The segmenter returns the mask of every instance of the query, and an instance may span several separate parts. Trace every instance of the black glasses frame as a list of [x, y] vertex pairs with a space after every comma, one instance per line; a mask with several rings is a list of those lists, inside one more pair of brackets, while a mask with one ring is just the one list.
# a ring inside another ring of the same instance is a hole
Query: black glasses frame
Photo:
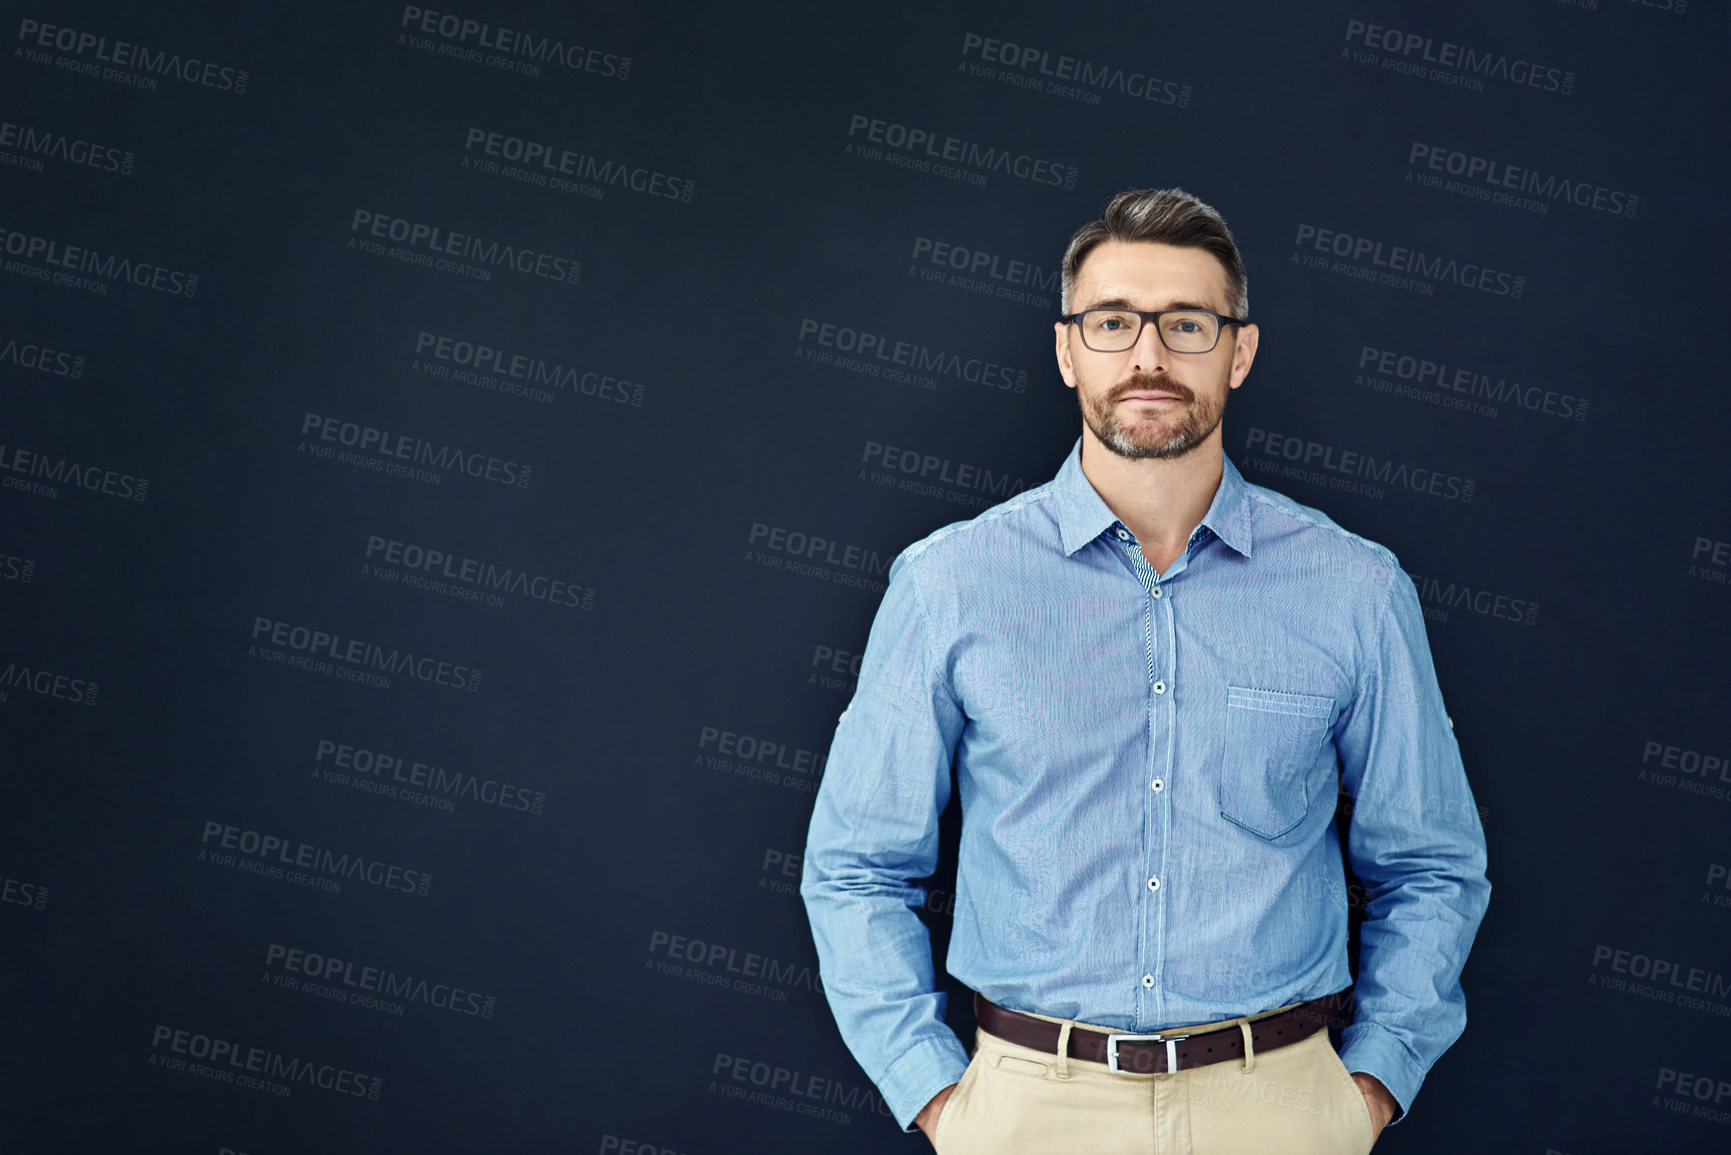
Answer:
[[[1217, 347], [1224, 328], [1230, 325], [1241, 326], [1250, 323], [1248, 319], [1231, 317], [1205, 309], [1183, 308], [1158, 311], [1145, 311], [1113, 307], [1098, 307], [1060, 316], [1059, 321], [1068, 324], [1073, 323], [1078, 326], [1084, 345], [1091, 350], [1101, 352], [1127, 352], [1139, 341], [1142, 329], [1153, 321], [1158, 339], [1170, 352], [1197, 355], [1210, 353]], [[1176, 350], [1166, 341], [1159, 323], [1161, 317], [1173, 313], [1202, 314], [1214, 317], [1218, 323], [1214, 343], [1204, 350]], [[1088, 343], [1085, 327], [1080, 320], [1088, 314], [1099, 312], [1134, 315], [1140, 319], [1140, 325], [1131, 342], [1122, 349], [1110, 350], [1098, 349]]]

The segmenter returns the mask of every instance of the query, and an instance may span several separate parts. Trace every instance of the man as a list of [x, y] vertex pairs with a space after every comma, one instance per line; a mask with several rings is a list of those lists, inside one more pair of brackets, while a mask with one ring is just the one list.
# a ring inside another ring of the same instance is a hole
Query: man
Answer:
[[[1228, 228], [1213, 209], [1178, 189], [1125, 191], [1073, 237], [1065, 256], [1055, 355], [1084, 417], [1080, 439], [1054, 480], [910, 546], [897, 560], [866, 646], [857, 692], [839, 724], [811, 824], [803, 884], [827, 994], [845, 1039], [903, 1127], [917, 1125], [942, 1153], [1362, 1152], [1409, 1107], [1427, 1071], [1465, 1026], [1459, 974], [1488, 900], [1483, 834], [1435, 678], [1415, 591], [1388, 550], [1342, 529], [1320, 512], [1246, 481], [1221, 452], [1221, 412], [1250, 370], [1259, 336], [1247, 313], [1245, 272]], [[915, 880], [932, 875], [953, 766], [961, 796], [962, 825], [948, 971], [976, 992], [981, 1029], [971, 1058], [944, 1022]], [[1335, 804], [1341, 787], [1354, 799], [1345, 851], [1368, 896], [1351, 1004], [1346, 891]], [[1339, 1056], [1322, 1026], [1353, 1006]]]

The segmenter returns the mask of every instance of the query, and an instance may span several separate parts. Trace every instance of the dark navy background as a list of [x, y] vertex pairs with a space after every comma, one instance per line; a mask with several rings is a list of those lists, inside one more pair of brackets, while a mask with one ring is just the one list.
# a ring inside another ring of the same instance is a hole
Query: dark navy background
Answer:
[[[127, 174], [0, 142], [0, 722], [0, 970], [9, 1015], [0, 1080], [0, 1151], [372, 1152], [909, 1150], [840, 1041], [817, 988], [811, 938], [793, 886], [815, 779], [891, 558], [907, 543], [984, 505], [874, 483], [873, 442], [1039, 484], [1055, 471], [1080, 426], [1050, 357], [1055, 291], [978, 278], [1054, 300], [1044, 307], [945, 284], [920, 237], [1055, 272], [1067, 236], [1120, 187], [1179, 184], [1222, 210], [1243, 248], [1262, 352], [1225, 418], [1225, 448], [1246, 473], [1390, 547], [1420, 582], [1436, 663], [1490, 841], [1493, 902], [1465, 976], [1471, 1023], [1379, 1152], [1709, 1152], [1731, 1143], [1731, 731], [1724, 710], [1731, 607], [1725, 372], [1728, 18], [1724, 2], [1182, 5], [577, 5], [454, 1], [450, 14], [597, 49], [598, 71], [511, 72], [403, 44], [405, 9], [382, 3], [260, 6], [5, 2], [0, 123], [133, 153]], [[693, 182], [689, 204], [614, 187], [595, 200], [464, 168], [470, 128], [545, 142]], [[575, 287], [498, 268], [485, 283], [353, 249], [358, 209], [582, 261]], [[399, 675], [383, 690], [249, 655], [260, 617], [480, 668], [474, 694]], [[449, 472], [432, 486], [303, 453], [309, 412], [533, 466], [524, 488]], [[588, 611], [512, 594], [497, 608], [363, 575], [375, 535], [592, 588]], [[212, 821], [432, 874], [425, 897], [347, 879], [337, 894], [200, 860]], [[449, 812], [315, 778], [320, 739], [384, 751], [545, 795], [538, 815], [455, 795]], [[989, 172], [983, 186], [849, 154], [861, 115], [1075, 167], [1070, 189]], [[549, 405], [414, 370], [419, 332], [482, 343], [629, 383], [616, 402], [561, 388]], [[810, 320], [988, 360], [1027, 375], [1020, 393], [942, 375], [931, 390], [813, 361]], [[490, 1018], [407, 999], [401, 1015], [278, 986], [272, 943], [492, 996]], [[1587, 401], [1582, 420], [1502, 402], [1484, 416], [1359, 383], [1370, 347]], [[1431, 278], [1424, 293], [1305, 265], [1307, 225], [1524, 277], [1519, 298]], [[1422, 185], [1421, 143], [1639, 197], [1633, 216], [1542, 197], [1542, 213]], [[244, 94], [155, 74], [156, 89], [73, 71], [25, 32], [45, 23], [247, 70]], [[163, 1027], [379, 1079], [377, 1099], [296, 1082], [287, 1097], [173, 1067]], [[968, 73], [970, 33], [1156, 78], [1172, 103], [1076, 84], [1098, 103]], [[1571, 75], [1567, 94], [1491, 76], [1477, 89], [1386, 69], [1354, 27], [1374, 24]], [[1377, 497], [1271, 471], [1270, 433], [1473, 482], [1470, 502], [1385, 484]], [[192, 297], [95, 276], [107, 292], [44, 281], [29, 237], [198, 274]], [[16, 451], [149, 479], [143, 502], [42, 481]], [[85, 357], [77, 377], [25, 364], [43, 346]], [[802, 559], [775, 548], [776, 530], [837, 543]], [[927, 921], [946, 938], [942, 879]]]

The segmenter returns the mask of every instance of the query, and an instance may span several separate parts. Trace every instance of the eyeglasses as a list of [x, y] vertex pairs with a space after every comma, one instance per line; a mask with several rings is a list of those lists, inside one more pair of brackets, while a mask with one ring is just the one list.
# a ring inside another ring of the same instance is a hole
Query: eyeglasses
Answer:
[[1197, 354], [1211, 352], [1217, 345], [1223, 328], [1228, 325], [1245, 325], [1249, 320], [1229, 317], [1199, 309], [1183, 309], [1149, 312], [1119, 308], [1095, 308], [1059, 317], [1061, 322], [1077, 324], [1085, 347], [1099, 352], [1122, 352], [1134, 347], [1146, 322], [1154, 322], [1157, 334], [1166, 348], [1176, 353]]

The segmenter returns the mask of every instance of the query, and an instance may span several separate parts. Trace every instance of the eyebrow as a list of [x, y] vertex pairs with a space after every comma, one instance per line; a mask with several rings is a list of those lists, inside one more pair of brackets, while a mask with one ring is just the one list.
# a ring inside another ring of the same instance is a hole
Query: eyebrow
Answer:
[[[1116, 297], [1100, 301], [1077, 310], [1078, 312], [1096, 308], [1135, 310], [1136, 306], [1126, 298]], [[1161, 312], [1175, 310], [1190, 309], [1215, 312], [1209, 305], [1188, 301], [1171, 302], [1159, 310], [1147, 310]]]

